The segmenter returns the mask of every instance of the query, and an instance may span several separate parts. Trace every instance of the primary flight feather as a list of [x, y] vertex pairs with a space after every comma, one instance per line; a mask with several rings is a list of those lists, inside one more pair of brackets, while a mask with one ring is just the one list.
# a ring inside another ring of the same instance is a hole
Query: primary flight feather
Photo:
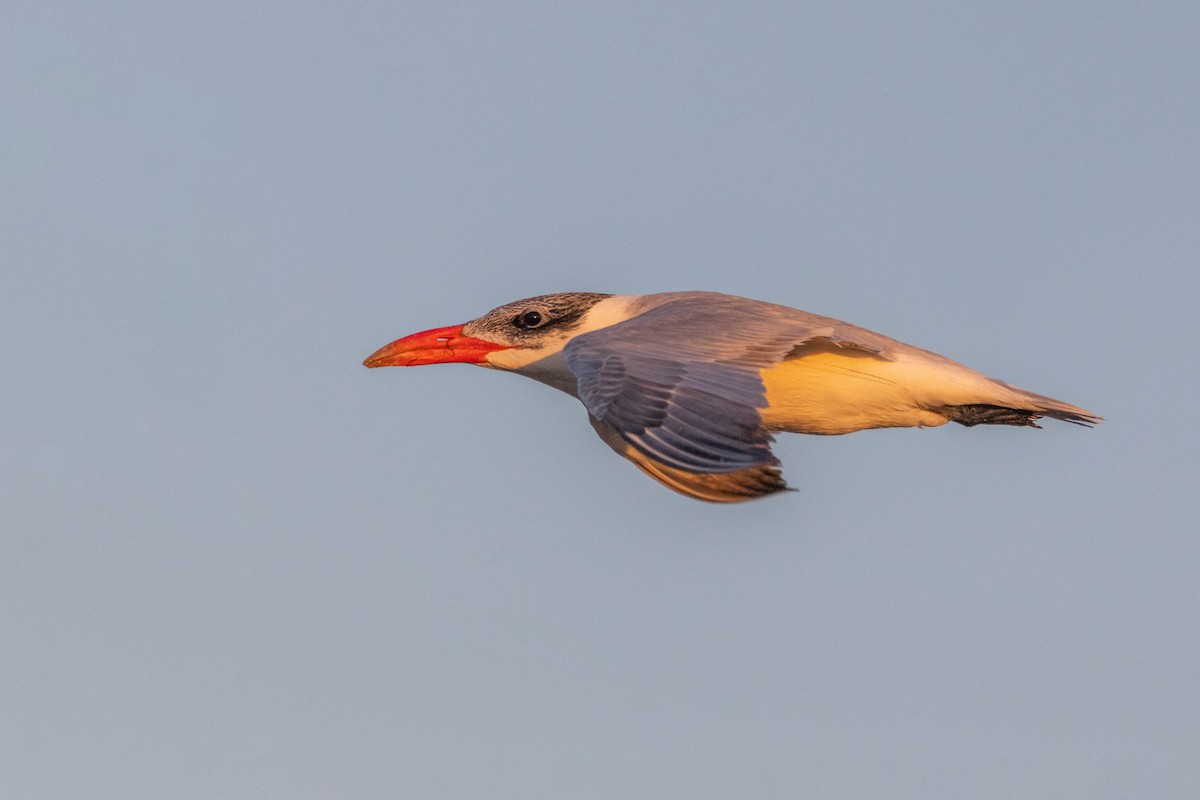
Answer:
[[1041, 416], [1089, 426], [1102, 419], [1081, 408], [1005, 384], [937, 354], [837, 320], [770, 303], [711, 292], [680, 292], [635, 296], [572, 292], [535, 297], [506, 304], [468, 323], [416, 333], [386, 345], [363, 362], [368, 367], [418, 365], [461, 362], [518, 372], [576, 396], [588, 410], [591, 425], [608, 445], [652, 477], [677, 492], [714, 503], [747, 500], [787, 489], [772, 449], [773, 433], [842, 434], [870, 428], [940, 426], [947, 422], [1033, 426]]

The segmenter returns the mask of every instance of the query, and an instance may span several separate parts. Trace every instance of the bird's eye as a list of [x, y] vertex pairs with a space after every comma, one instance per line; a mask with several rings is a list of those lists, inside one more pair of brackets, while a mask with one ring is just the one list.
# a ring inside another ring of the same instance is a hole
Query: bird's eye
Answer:
[[543, 314], [537, 311], [529, 311], [520, 315], [515, 319], [514, 323], [518, 328], [527, 329], [537, 328], [544, 324], [545, 318]]

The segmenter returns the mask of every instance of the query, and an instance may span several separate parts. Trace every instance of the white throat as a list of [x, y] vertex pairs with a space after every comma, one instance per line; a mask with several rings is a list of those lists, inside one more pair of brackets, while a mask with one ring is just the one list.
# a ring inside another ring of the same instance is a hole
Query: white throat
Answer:
[[548, 339], [540, 348], [515, 348], [489, 353], [483, 366], [516, 372], [577, 397], [576, 378], [567, 366], [562, 350], [569, 341], [576, 336], [620, 323], [630, 318], [636, 296], [613, 296], [598, 302], [582, 316], [578, 325], [560, 337]]

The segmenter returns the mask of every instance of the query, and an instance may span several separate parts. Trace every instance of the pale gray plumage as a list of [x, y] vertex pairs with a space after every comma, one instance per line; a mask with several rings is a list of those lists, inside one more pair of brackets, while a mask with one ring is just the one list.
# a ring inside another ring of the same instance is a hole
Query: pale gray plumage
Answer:
[[886, 358], [881, 336], [836, 321], [770, 303], [705, 292], [679, 292], [645, 296], [637, 314], [625, 322], [574, 337], [563, 349], [567, 364], [578, 381], [578, 395], [593, 417], [613, 427], [618, 435], [642, 453], [674, 468], [703, 473], [725, 473], [777, 462], [770, 448], [772, 438], [763, 425], [759, 409], [766, 407], [765, 388], [759, 371], [784, 359], [792, 349], [820, 336], [843, 346], [860, 348]]
[[[438, 329], [434, 350], [459, 330], [485, 353], [471, 363], [520, 372], [580, 398], [598, 435], [611, 447], [664, 485], [693, 497], [722, 503], [743, 500], [787, 489], [771, 449], [773, 430], [830, 435], [877, 427], [997, 424], [1031, 426], [1040, 415], [1089, 426], [1101, 419], [1080, 408], [997, 381], [942, 356], [838, 320], [766, 302], [708, 292], [678, 292], [632, 297], [577, 292], [535, 297], [502, 306], [457, 329]], [[458, 356], [431, 357], [418, 362], [390, 361], [375, 354], [367, 365], [464, 360]]]

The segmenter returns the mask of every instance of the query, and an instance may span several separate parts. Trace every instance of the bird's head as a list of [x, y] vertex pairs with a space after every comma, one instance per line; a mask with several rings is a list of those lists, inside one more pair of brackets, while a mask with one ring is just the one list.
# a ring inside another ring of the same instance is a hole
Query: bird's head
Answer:
[[534, 297], [503, 305], [467, 323], [424, 331], [401, 338], [381, 348], [364, 361], [366, 367], [407, 366], [448, 363], [468, 363], [508, 370], [517, 370], [556, 354], [576, 335], [619, 321], [607, 314], [591, 314], [597, 305], [614, 296], [600, 293], [569, 292]]

